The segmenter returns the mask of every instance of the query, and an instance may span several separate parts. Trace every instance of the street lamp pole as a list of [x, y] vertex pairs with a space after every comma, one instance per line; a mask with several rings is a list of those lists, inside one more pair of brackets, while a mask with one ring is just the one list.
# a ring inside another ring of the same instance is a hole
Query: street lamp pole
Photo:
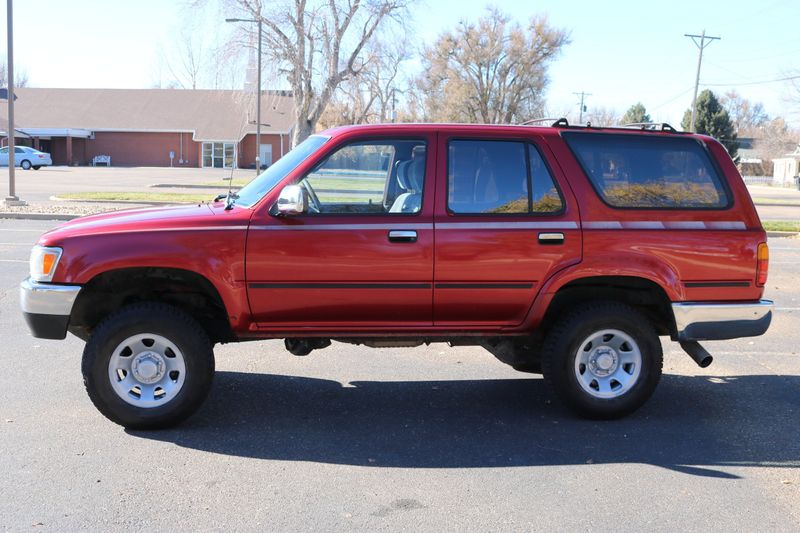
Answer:
[[261, 92], [262, 88], [261, 84], [262, 68], [262, 20], [259, 16], [257, 24], [258, 30], [258, 44], [257, 48], [258, 52], [257, 63], [257, 115], [256, 120], [257, 124], [256, 131], [256, 175], [259, 175], [261, 170], [260, 150], [261, 130], [261, 104], [262, 96]]
[[256, 105], [257, 109], [256, 126], [256, 152], [255, 161], [256, 175], [260, 174], [261, 160], [260, 162], [261, 112], [262, 58], [262, 20], [260, 17], [256, 19], [226, 18], [226, 22], [253, 22], [257, 24], [258, 38], [257, 51], [258, 55], [257, 60], [257, 100]]
[[15, 205], [21, 203], [15, 193], [15, 142], [14, 107], [14, 81], [13, 58], [13, 0], [7, 0], [7, 51], [8, 55], [7, 62], [8, 84], [8, 146], [9, 156], [8, 160], [9, 178], [9, 193], [5, 200], [6, 205]]

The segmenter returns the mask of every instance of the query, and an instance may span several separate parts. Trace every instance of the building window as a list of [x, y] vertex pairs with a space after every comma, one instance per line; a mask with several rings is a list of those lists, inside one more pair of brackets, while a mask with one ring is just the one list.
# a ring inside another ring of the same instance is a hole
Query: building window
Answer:
[[202, 146], [203, 153], [202, 164], [203, 168], [232, 168], [236, 162], [236, 154], [235, 143], [209, 142], [204, 142]]

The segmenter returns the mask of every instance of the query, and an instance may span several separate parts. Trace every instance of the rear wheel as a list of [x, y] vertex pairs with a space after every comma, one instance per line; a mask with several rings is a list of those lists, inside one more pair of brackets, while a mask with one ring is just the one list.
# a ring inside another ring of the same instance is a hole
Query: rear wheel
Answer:
[[196, 321], [179, 309], [160, 303], [142, 303], [124, 307], [104, 320], [95, 328], [84, 349], [82, 368], [85, 386], [91, 400], [101, 413], [114, 422], [129, 428], [142, 429], [164, 428], [177, 424], [195, 412], [208, 394], [214, 373], [214, 360], [212, 346], [205, 332]]
[[27, 170], [29, 170], [32, 166], [29, 160], [23, 160], [20, 165], [22, 169]]
[[543, 371], [545, 379], [557, 395], [573, 410], [581, 416], [606, 419], [622, 417], [641, 407], [653, 393], [661, 377], [663, 355], [660, 342], [654, 328], [642, 314], [624, 303], [605, 302], [585, 306], [563, 316], [548, 334], [544, 344]]

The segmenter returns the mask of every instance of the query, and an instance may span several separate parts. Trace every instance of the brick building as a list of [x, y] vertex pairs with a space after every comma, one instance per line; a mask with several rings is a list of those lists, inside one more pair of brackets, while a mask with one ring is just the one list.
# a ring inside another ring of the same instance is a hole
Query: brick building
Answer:
[[[17, 143], [30, 146], [51, 153], [54, 165], [89, 165], [96, 155], [111, 156], [112, 166], [165, 166], [229, 168], [233, 165], [243, 168], [255, 168], [256, 101], [254, 92], [219, 90], [135, 89], [68, 89], [16, 88], [15, 119]], [[282, 91], [266, 91], [262, 94], [261, 163], [269, 165], [290, 150], [293, 100], [289, 92]], [[7, 129], [7, 108], [0, 105], [0, 128]]]

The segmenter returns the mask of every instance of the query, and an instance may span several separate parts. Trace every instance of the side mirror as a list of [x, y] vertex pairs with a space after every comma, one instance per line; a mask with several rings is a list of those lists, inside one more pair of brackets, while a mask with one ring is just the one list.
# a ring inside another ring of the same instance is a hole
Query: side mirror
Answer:
[[296, 215], [305, 213], [307, 210], [307, 191], [301, 185], [288, 185], [281, 190], [276, 206], [278, 214], [283, 215]]

